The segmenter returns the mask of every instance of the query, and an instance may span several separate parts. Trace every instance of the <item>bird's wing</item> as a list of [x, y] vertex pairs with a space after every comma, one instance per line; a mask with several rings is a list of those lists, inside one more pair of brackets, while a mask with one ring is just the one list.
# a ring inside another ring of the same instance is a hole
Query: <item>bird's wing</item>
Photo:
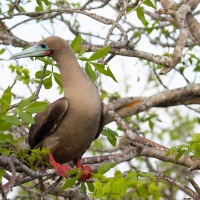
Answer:
[[35, 118], [36, 123], [31, 125], [29, 133], [29, 144], [31, 149], [33, 149], [37, 144], [54, 131], [61, 121], [63, 117], [67, 111], [68, 107], [68, 102], [66, 98], [64, 97], [62, 98], [61, 98], [49, 105], [46, 110], [36, 115]]
[[106, 121], [107, 113], [107, 107], [102, 101], [101, 106], [101, 117], [98, 131], [96, 135], [95, 139], [97, 139], [102, 131]]

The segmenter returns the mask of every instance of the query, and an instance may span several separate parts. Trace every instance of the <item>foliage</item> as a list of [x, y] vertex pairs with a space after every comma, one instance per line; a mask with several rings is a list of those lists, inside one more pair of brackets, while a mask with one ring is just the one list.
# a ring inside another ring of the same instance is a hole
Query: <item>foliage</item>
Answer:
[[1, 107], [0, 120], [0, 131], [2, 131], [9, 130], [13, 124], [18, 126], [24, 124], [28, 125], [35, 122], [33, 116], [32, 118], [32, 114], [39, 112], [41, 112], [46, 108], [47, 104], [46, 102], [33, 102], [35, 94], [34, 96], [34, 94], [25, 100], [23, 100], [19, 103], [18, 107], [12, 110], [9, 110], [9, 107], [11, 103], [12, 93], [11, 94], [11, 89], [9, 86], [4, 92], [0, 100]]
[[73, 48], [74, 52], [75, 53], [79, 52], [78, 57], [79, 60], [86, 62], [85, 65], [85, 71], [86, 73], [90, 78], [93, 82], [96, 81], [96, 74], [94, 70], [93, 68], [92, 70], [92, 66], [99, 72], [105, 75], [111, 77], [116, 83], [117, 81], [110, 69], [109, 66], [106, 66], [103, 64], [92, 62], [101, 59], [108, 55], [110, 48], [109, 46], [106, 47], [95, 52], [88, 58], [83, 56], [84, 52], [85, 52], [83, 48], [81, 48], [82, 37], [79, 35], [72, 41], [71, 46]]
[[116, 145], [118, 135], [117, 132], [114, 131], [108, 128], [104, 128], [101, 134], [104, 136], [106, 136], [111, 145], [115, 147]]
[[62, 187], [63, 190], [67, 188], [70, 188], [71, 187], [78, 181], [82, 174], [82, 172], [77, 169], [74, 169], [70, 170], [68, 173], [67, 171], [67, 175], [71, 176], [74, 175], [76, 175], [74, 177], [70, 177], [70, 178], [66, 180]]
[[189, 149], [192, 153], [193, 151], [194, 156], [200, 160], [200, 134], [194, 134], [196, 135], [192, 135], [192, 139], [194, 140], [190, 141], [189, 145]]
[[[68, 199], [103, 199], [176, 199], [193, 197], [199, 193], [195, 189], [199, 187], [190, 187], [198, 177], [198, 172], [194, 170], [188, 180], [188, 168], [199, 168], [200, 153], [199, 114], [199, 75], [200, 69], [198, 27], [199, 7], [193, 4], [197, 1], [181, 1], [177, 3], [168, 0], [164, 1], [141, 0], [137, 1], [93, 1], [33, 0], [15, 1], [8, 0], [0, 2], [0, 36], [1, 40], [0, 59], [2, 69], [0, 75], [0, 166], [0, 192], [7, 191], [14, 186], [21, 186], [16, 199], [28, 198], [35, 199], [41, 198], [54, 199], [58, 196]], [[54, 34], [63, 37], [71, 46], [82, 68], [88, 76], [98, 87], [102, 100], [117, 112], [124, 121], [119, 125], [110, 124], [113, 119], [108, 115], [107, 123], [98, 139], [93, 142], [89, 151], [92, 156], [89, 163], [95, 170], [92, 179], [87, 182], [80, 183], [81, 171], [74, 168], [66, 174], [70, 177], [58, 183], [60, 179], [55, 179], [52, 175], [39, 178], [39, 184], [35, 183], [37, 178], [34, 172], [42, 165], [52, 167], [42, 159], [50, 152], [47, 148], [29, 150], [27, 146], [27, 139], [29, 126], [35, 123], [34, 115], [47, 107], [47, 100], [54, 98], [63, 93], [62, 81], [55, 61], [49, 57], [41, 57], [9, 62], [6, 58], [14, 50], [9, 46], [25, 48], [32, 45], [31, 41]], [[3, 166], [4, 158], [13, 163], [17, 176], [12, 171], [12, 165]], [[130, 144], [124, 129], [132, 134], [132, 147]], [[159, 145], [166, 146], [168, 150], [159, 149]], [[19, 161], [20, 165], [14, 164], [13, 157]], [[27, 166], [31, 170], [32, 175], [26, 173]], [[164, 69], [166, 76], [159, 76]], [[142, 142], [145, 136], [150, 142]], [[182, 13], [187, 11], [189, 5], [191, 13]], [[44, 182], [46, 191], [41, 188]], [[49, 189], [48, 180], [50, 180], [51, 188]], [[48, 93], [50, 97], [41, 95]], [[17, 177], [14, 183], [12, 177]], [[4, 184], [6, 178], [9, 182]], [[140, 137], [140, 143], [136, 138]], [[166, 73], [166, 69], [171, 71]], [[150, 151], [145, 151], [148, 147]]]
[[169, 149], [166, 155], [169, 156], [173, 154], [174, 153], [176, 153], [175, 163], [176, 162], [184, 155], [187, 155], [191, 153], [192, 153], [191, 157], [195, 157], [200, 160], [200, 134], [195, 134], [193, 135], [192, 136], [192, 140], [187, 144], [183, 144], [178, 146], [172, 147]]
[[49, 149], [43, 148], [42, 149], [38, 148], [39, 149], [34, 149], [30, 150], [24, 149], [20, 152], [19, 153], [17, 156], [20, 160], [32, 169], [35, 170], [39, 167], [37, 166], [45, 165], [49, 166], [49, 163], [44, 161], [43, 158], [48, 155], [49, 151]]
[[129, 171], [124, 177], [123, 174], [118, 170], [116, 170], [113, 177], [109, 178], [107, 178], [101, 174], [96, 174], [93, 176], [97, 178], [97, 179], [94, 184], [94, 191], [92, 195], [92, 197], [99, 199], [125, 199], [127, 198], [132, 199], [140, 197], [141, 198], [147, 198], [151, 197], [154, 199], [159, 199], [159, 194], [164, 186], [162, 182], [160, 184], [158, 181], [153, 175], [139, 172], [135, 172]]

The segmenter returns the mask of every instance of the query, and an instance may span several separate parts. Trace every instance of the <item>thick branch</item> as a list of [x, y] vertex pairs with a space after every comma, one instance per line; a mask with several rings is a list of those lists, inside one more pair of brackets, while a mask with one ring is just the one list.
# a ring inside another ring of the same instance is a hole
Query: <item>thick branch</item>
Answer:
[[[113, 154], [101, 156], [91, 157], [86, 157], [82, 159], [82, 162], [85, 164], [96, 164], [104, 162], [113, 162], [117, 164], [119, 164], [126, 161], [130, 161], [134, 158], [142, 156], [148, 157], [155, 158], [164, 162], [169, 162], [183, 166], [187, 167], [193, 170], [199, 170], [200, 168], [200, 161], [196, 159], [191, 159], [191, 157], [187, 156], [182, 156], [176, 163], [175, 161], [176, 153], [172, 154], [174, 155], [166, 156], [167, 150], [168, 149], [162, 150], [151, 147], [149, 147], [145, 146], [144, 148], [136, 147], [131, 148], [124, 150], [120, 153]], [[97, 171], [98, 167], [98, 165], [96, 165], [93, 167], [94, 171]]]
[[[122, 118], [130, 116], [147, 110], [153, 107], [164, 107], [164, 108], [172, 106], [183, 105], [200, 104], [200, 84], [198, 83], [196, 84], [192, 83], [184, 87], [172, 90], [163, 91], [148, 97], [129, 97], [121, 99], [115, 101], [111, 104], [110, 105]], [[108, 118], [106, 123], [110, 122], [114, 119]], [[140, 103], [137, 103], [139, 99]]]
[[171, 59], [172, 57], [172, 65], [169, 67], [171, 68], [164, 66], [165, 67], [161, 70], [160, 74], [166, 74], [178, 64], [181, 59], [182, 55], [182, 52], [185, 46], [186, 41], [190, 33], [186, 18], [187, 14], [191, 12], [190, 6], [184, 4], [176, 11], [175, 16], [176, 20], [180, 29], [180, 34], [177, 41]]

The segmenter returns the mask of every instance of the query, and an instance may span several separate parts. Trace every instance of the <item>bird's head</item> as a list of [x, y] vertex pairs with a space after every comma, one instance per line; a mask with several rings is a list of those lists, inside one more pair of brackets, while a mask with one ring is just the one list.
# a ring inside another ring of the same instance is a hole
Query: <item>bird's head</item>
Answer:
[[52, 36], [47, 38], [46, 38], [40, 41], [36, 44], [30, 47], [25, 50], [13, 55], [12, 55], [10, 59], [16, 59], [30, 57], [40, 57], [49, 56], [54, 57], [54, 54], [58, 54], [56, 53], [63, 49], [63, 46], [67, 45], [67, 44], [64, 39], [61, 38], [56, 36]]

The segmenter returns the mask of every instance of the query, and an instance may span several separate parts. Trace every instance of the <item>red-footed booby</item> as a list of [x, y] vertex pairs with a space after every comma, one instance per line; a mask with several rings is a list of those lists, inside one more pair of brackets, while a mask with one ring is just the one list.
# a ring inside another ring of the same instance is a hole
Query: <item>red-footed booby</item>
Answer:
[[29, 144], [31, 149], [44, 147], [50, 149], [49, 160], [50, 164], [55, 168], [56, 172], [59, 176], [66, 177], [66, 172], [70, 170], [71, 166], [61, 165], [73, 160], [77, 167], [83, 171], [82, 176], [79, 180], [84, 181], [91, 177], [91, 168], [87, 166], [83, 166], [80, 161], [82, 156], [91, 144], [99, 135], [103, 127], [105, 118], [105, 109], [104, 105], [101, 101], [97, 88], [90, 80], [80, 67], [71, 47], [60, 37], [52, 36], [40, 41], [35, 45], [19, 53], [13, 55], [10, 59], [16, 59], [28, 57], [36, 57], [49, 56], [56, 60], [61, 75], [64, 92], [64, 97], [59, 99], [48, 106], [46, 110], [36, 115], [35, 118], [36, 123], [31, 125], [29, 133]]

